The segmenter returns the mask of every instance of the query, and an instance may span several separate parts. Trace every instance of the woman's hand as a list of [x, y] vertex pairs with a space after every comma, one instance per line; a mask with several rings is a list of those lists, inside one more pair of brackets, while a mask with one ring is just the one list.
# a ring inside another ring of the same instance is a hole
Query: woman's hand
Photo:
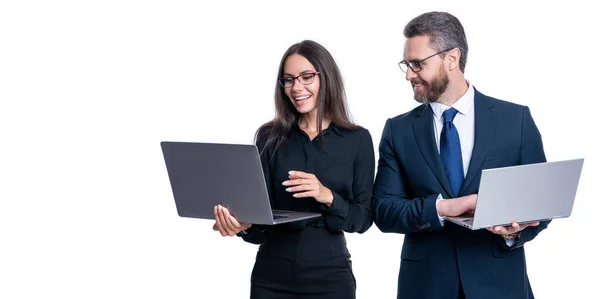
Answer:
[[333, 192], [321, 184], [317, 177], [313, 174], [297, 171], [290, 171], [289, 176], [290, 180], [285, 180], [282, 184], [289, 187], [285, 191], [292, 192], [297, 192], [292, 195], [297, 198], [312, 197], [319, 202], [331, 207], [334, 199]]
[[237, 220], [234, 216], [229, 213], [228, 209], [220, 205], [214, 207], [214, 213], [216, 221], [213, 226], [213, 230], [220, 232], [222, 236], [233, 236], [241, 231], [246, 230], [250, 228], [252, 224], [247, 223], [239, 222]]

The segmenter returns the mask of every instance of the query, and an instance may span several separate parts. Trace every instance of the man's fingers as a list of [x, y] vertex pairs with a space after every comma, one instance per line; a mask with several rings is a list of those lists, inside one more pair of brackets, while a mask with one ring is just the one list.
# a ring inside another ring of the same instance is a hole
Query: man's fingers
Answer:
[[513, 233], [512, 230], [512, 226], [494, 226], [490, 231], [497, 234], [508, 234]]
[[509, 226], [494, 226], [490, 228], [486, 228], [489, 229], [487, 230], [496, 234], [511, 234], [516, 233], [521, 231], [529, 226], [535, 226], [539, 225], [539, 221], [535, 221], [537, 222], [533, 222], [521, 224], [514, 222]]

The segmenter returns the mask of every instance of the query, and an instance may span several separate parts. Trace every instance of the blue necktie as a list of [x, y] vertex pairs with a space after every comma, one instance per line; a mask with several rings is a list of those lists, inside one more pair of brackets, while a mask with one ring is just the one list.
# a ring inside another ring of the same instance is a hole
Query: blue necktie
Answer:
[[444, 111], [443, 114], [444, 123], [440, 139], [440, 157], [451, 186], [454, 192], [454, 196], [458, 197], [461, 188], [464, 180], [464, 174], [460, 141], [458, 132], [453, 123], [453, 120], [458, 112], [456, 109], [451, 107]]

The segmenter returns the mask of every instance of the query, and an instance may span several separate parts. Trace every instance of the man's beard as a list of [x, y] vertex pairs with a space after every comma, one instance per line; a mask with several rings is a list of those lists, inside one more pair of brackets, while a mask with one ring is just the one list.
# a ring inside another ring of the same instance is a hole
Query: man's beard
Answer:
[[418, 79], [415, 79], [411, 81], [413, 88], [415, 84], [423, 84], [424, 92], [419, 92], [415, 91], [414, 95], [414, 99], [418, 102], [424, 104], [432, 103], [437, 102], [441, 95], [445, 92], [448, 87], [449, 83], [448, 77], [441, 68], [439, 74], [433, 81], [429, 82], [422, 81]]

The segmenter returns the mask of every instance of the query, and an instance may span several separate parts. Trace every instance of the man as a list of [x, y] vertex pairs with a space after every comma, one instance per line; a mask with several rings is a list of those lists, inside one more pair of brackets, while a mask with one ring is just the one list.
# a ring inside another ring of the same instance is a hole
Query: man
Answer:
[[548, 223], [540, 222], [472, 231], [443, 220], [445, 216], [455, 216], [474, 211], [482, 169], [546, 162], [540, 134], [527, 107], [491, 98], [481, 93], [465, 80], [464, 73], [467, 59], [468, 47], [464, 30], [459, 20], [448, 13], [430, 12], [419, 16], [408, 23], [403, 31], [406, 39], [403, 61], [398, 64], [414, 88], [414, 97], [421, 105], [409, 112], [387, 120], [380, 143], [380, 155], [374, 191], [373, 206], [376, 224], [381, 231], [405, 234], [398, 283], [398, 298], [454, 299], [459, 298], [484, 298], [488, 299], [533, 298], [527, 275], [523, 244], [533, 239]]

